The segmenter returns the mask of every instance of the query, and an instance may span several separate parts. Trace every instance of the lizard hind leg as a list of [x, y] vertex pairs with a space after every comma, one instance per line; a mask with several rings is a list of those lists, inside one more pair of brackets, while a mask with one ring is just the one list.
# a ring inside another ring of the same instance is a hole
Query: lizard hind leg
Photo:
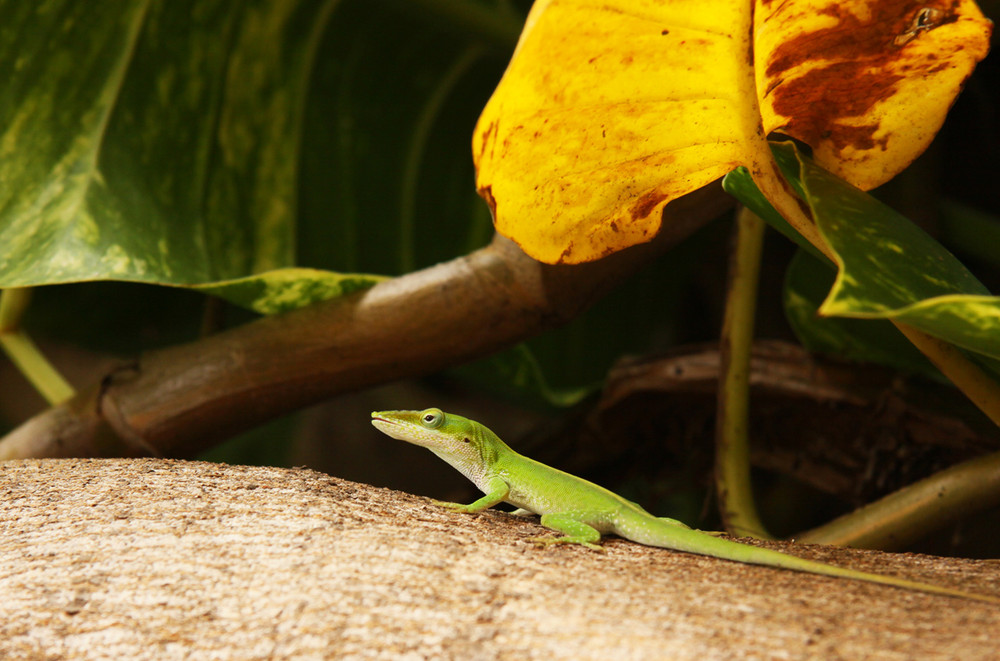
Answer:
[[601, 532], [586, 521], [593, 520], [592, 513], [582, 512], [557, 512], [543, 515], [539, 523], [545, 527], [563, 533], [563, 537], [530, 538], [529, 541], [543, 545], [560, 544], [579, 544], [593, 550], [605, 551], [598, 543], [601, 537]]

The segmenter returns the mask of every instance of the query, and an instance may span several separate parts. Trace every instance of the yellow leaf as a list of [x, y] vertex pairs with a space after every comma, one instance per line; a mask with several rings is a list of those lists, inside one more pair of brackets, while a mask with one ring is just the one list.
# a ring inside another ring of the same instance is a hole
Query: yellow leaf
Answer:
[[[538, 0], [530, 13], [515, 54], [476, 127], [473, 143], [478, 188], [492, 209], [498, 231], [519, 243], [529, 254], [545, 263], [590, 261], [653, 237], [659, 228], [664, 204], [720, 177], [738, 165], [747, 165], [764, 194], [780, 209], [798, 215], [800, 231], [810, 231], [797, 208], [775, 201], [785, 194], [765, 140], [765, 128], [795, 129], [794, 119], [782, 114], [797, 94], [796, 80], [808, 77], [811, 65], [791, 58], [784, 42], [830, 26], [818, 19], [789, 33], [792, 0], [773, 4], [777, 19], [753, 22], [752, 5], [743, 0]], [[764, 125], [758, 103], [758, 71], [752, 56], [759, 46], [770, 66], [776, 62], [795, 75], [782, 77], [778, 65], [760, 75], [767, 102]], [[895, 47], [902, 50], [965, 18], [917, 30], [910, 41]], [[946, 53], [939, 53], [946, 72], [960, 82]], [[971, 64], [985, 47], [965, 45]], [[911, 26], [920, 8], [914, 4], [904, 25]], [[934, 100], [945, 112], [951, 98]], [[956, 0], [958, 9], [966, 8], [967, 2]], [[825, 137], [836, 146], [833, 133]]]
[[658, 231], [663, 204], [722, 176], [739, 162], [741, 137], [733, 132], [733, 117], [753, 83], [739, 67], [718, 67], [715, 63], [747, 58], [750, 12], [739, 10], [743, 0], [724, 0], [720, 19], [704, 12], [705, 0], [672, 1], [668, 13], [658, 1], [604, 2], [572, 2], [536, 1], [506, 73], [478, 122], [473, 143], [480, 192], [493, 209], [498, 231], [518, 242], [531, 255], [545, 262], [583, 262], [651, 238]]

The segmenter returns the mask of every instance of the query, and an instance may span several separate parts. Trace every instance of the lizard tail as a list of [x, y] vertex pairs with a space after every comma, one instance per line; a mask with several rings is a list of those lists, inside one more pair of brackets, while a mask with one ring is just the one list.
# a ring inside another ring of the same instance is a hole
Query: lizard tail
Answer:
[[937, 585], [890, 576], [865, 572], [827, 564], [772, 550], [709, 535], [693, 529], [678, 526], [655, 519], [645, 519], [622, 527], [622, 535], [633, 541], [647, 545], [704, 555], [744, 563], [760, 565], [839, 578], [845, 578], [933, 594], [979, 601], [994, 604], [1000, 604], [1000, 597], [972, 593]]

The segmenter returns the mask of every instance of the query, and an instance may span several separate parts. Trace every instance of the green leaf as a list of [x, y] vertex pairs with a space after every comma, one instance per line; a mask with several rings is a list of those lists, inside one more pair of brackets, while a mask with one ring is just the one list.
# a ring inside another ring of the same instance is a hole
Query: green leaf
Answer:
[[921, 374], [929, 378], [943, 379], [939, 371], [888, 321], [819, 316], [818, 309], [833, 285], [836, 273], [828, 261], [818, 259], [804, 251], [798, 251], [787, 269], [783, 299], [785, 315], [797, 337], [807, 349], [848, 360], [886, 365], [908, 372]]
[[819, 229], [835, 254], [840, 266], [835, 284], [820, 309], [820, 314], [861, 318], [890, 318], [898, 320], [971, 351], [1000, 359], [1000, 298], [994, 297], [953, 255], [916, 225], [866, 193], [837, 178], [800, 156], [803, 190]]
[[94, 4], [55, 0], [43, 3], [0, 2], [5, 25], [0, 38], [0, 62], [9, 77], [0, 90], [0, 182], [0, 288], [99, 279], [186, 284], [230, 278], [292, 264], [297, 160], [306, 83], [323, 25], [334, 1], [173, 0], [166, 2], [135, 0]]
[[[520, 19], [473, 0], [456, 4], [422, 0], [385, 6], [349, 0], [180, 0], [171, 3], [133, 0], [91, 7], [68, 1], [18, 3], [0, 0], [6, 30], [0, 32], [0, 67], [12, 73], [0, 88], [0, 144], [5, 149], [0, 171], [0, 288], [109, 279], [196, 287], [260, 312], [274, 312], [349, 292], [378, 281], [378, 276], [284, 269], [295, 262], [296, 240], [310, 265], [357, 270], [358, 263], [401, 271], [459, 254], [445, 236], [468, 240], [469, 218], [478, 216], [474, 240], [484, 244], [490, 236], [488, 212], [474, 192], [468, 142], [474, 120], [502, 66], [503, 54], [516, 40]], [[367, 235], [375, 228], [377, 240], [363, 245], [340, 237]], [[436, 231], [424, 240], [419, 232], [430, 221]], [[473, 70], [486, 60], [494, 74]], [[304, 219], [296, 212], [301, 200], [308, 207]], [[373, 149], [375, 136], [392, 138]], [[437, 145], [449, 150], [442, 164]], [[468, 94], [470, 78], [481, 91]], [[466, 120], [454, 122], [456, 109]]]
[[342, 274], [306, 268], [289, 268], [276, 270], [253, 276], [192, 287], [197, 290], [223, 298], [235, 304], [265, 315], [277, 314], [318, 302], [350, 294], [368, 288], [388, 277], [363, 274]]
[[[1000, 358], [1000, 298], [994, 297], [948, 250], [904, 217], [866, 193], [826, 172], [800, 153], [792, 143], [771, 144], [778, 163], [792, 187], [801, 195], [838, 262], [837, 274], [823, 303], [814, 311], [815, 303], [828, 280], [816, 264], [797, 258], [788, 275], [785, 299], [787, 315], [801, 340], [811, 348], [932, 374], [926, 363], [897, 344], [893, 330], [842, 321], [835, 323], [818, 318], [895, 319], [986, 357]], [[724, 187], [780, 231], [789, 235], [787, 224], [761, 196], [745, 171], [737, 170], [726, 176]], [[828, 262], [813, 249], [808, 251], [821, 262]], [[788, 235], [802, 246], [801, 236]]]

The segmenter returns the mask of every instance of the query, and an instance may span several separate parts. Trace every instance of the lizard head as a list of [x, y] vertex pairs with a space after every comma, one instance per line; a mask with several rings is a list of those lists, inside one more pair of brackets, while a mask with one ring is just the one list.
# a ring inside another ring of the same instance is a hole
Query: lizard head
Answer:
[[468, 476], [468, 469], [490, 461], [496, 450], [495, 444], [500, 442], [491, 432], [481, 425], [461, 416], [446, 413], [435, 407], [421, 411], [380, 411], [372, 413], [372, 424], [388, 436], [427, 448], [457, 468]]

